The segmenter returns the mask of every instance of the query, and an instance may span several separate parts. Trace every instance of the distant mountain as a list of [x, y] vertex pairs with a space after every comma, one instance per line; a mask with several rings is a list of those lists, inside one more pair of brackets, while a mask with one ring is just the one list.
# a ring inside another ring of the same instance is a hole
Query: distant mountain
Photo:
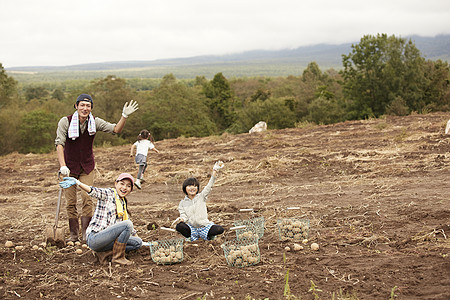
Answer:
[[[248, 76], [275, 76], [298, 75], [310, 62], [315, 61], [323, 69], [333, 68], [338, 69], [342, 68], [342, 54], [350, 54], [352, 43], [335, 45], [323, 44], [275, 51], [257, 50], [218, 56], [214, 55], [144, 61], [120, 61], [59, 66], [21, 67], [6, 68], [6, 70], [15, 76], [21, 72], [55, 73], [80, 71], [89, 78], [95, 75], [89, 76], [89, 72], [95, 72], [96, 76], [113, 73], [122, 77], [161, 77], [171, 72], [178, 78], [193, 78], [190, 76], [204, 75], [208, 77], [218, 72], [222, 72], [227, 76], [243, 77]], [[412, 40], [426, 59], [450, 61], [450, 35], [439, 35], [435, 37], [410, 36], [405, 38]], [[77, 77], [83, 76], [78, 73]], [[352, 44], [360, 43], [357, 41]]]

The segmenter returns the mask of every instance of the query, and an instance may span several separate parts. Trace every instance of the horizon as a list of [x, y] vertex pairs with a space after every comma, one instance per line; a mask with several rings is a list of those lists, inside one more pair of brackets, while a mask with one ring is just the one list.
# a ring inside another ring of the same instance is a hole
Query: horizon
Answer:
[[[229, 56], [244, 55], [247, 53], [256, 52], [266, 52], [270, 53], [273, 52], [292, 51], [299, 50], [305, 48], [312, 48], [322, 46], [336, 46], [336, 47], [355, 44], [359, 42], [359, 41], [355, 41], [343, 43], [318, 43], [318, 44], [302, 46], [294, 48], [285, 48], [276, 50], [256, 49], [240, 52], [231, 53], [223, 54], [210, 54], [191, 56], [181, 57], [161, 58], [145, 60], [129, 60], [107, 61], [87, 62], [75, 64], [63, 65], [54, 65], [24, 66], [7, 67], [3, 66], [5, 70], [24, 69], [54, 68], [67, 68], [79, 66], [90, 65], [95, 65], [129, 63], [145, 63], [163, 61], [190, 59], [205, 57], [215, 57], [220, 58]], [[425, 36], [413, 34], [414, 35], [402, 36], [398, 36], [402, 38], [408, 39], [416, 37], [424, 39], [431, 38], [450, 36], [450, 34], [437, 34], [433, 36]]]
[[398, 36], [416, 35], [426, 37], [450, 34], [450, 2], [445, 0], [432, 0], [425, 2], [416, 0], [380, 1], [373, 3], [354, 0], [321, 0], [309, 3], [292, 0], [249, 0], [244, 2], [232, 0], [223, 3], [204, 0], [195, 0], [188, 2], [177, 0], [153, 3], [143, 0], [136, 0], [126, 5], [120, 0], [79, 1], [75, 3], [50, 0], [35, 1], [31, 0], [4, 0], [1, 4], [3, 13], [0, 22], [0, 35], [1, 63], [7, 68], [27, 66], [64, 66], [119, 61], [149, 61], [210, 55], [220, 56], [257, 50], [266, 51], [276, 51], [322, 44], [341, 44], [355, 42], [365, 35], [381, 33]]

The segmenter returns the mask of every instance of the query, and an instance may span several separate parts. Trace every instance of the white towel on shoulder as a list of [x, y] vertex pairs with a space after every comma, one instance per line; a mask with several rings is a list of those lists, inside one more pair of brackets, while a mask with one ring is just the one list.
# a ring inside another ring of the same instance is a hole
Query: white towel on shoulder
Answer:
[[[74, 140], [79, 137], [79, 122], [78, 113], [76, 110], [75, 112], [72, 116], [71, 123], [70, 121], [68, 132], [68, 137]], [[88, 117], [88, 128], [89, 135], [93, 135], [96, 133], [96, 129], [95, 120], [91, 112]]]

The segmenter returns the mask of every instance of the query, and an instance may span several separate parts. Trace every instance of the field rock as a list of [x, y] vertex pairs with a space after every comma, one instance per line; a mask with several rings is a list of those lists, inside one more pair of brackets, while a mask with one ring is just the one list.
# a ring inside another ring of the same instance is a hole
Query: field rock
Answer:
[[267, 129], [267, 123], [263, 121], [260, 121], [252, 127], [249, 131], [250, 134], [253, 133], [266, 131]]

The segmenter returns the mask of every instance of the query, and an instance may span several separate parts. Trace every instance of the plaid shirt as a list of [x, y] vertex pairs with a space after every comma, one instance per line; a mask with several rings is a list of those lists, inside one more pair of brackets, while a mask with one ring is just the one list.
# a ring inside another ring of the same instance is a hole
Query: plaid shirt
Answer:
[[[101, 188], [91, 187], [91, 191], [88, 195], [97, 199], [97, 203], [95, 211], [90, 223], [86, 231], [86, 237], [92, 232], [99, 232], [123, 220], [117, 216], [117, 212], [116, 203], [114, 196], [114, 188]], [[135, 235], [136, 231], [133, 229], [132, 235]]]

